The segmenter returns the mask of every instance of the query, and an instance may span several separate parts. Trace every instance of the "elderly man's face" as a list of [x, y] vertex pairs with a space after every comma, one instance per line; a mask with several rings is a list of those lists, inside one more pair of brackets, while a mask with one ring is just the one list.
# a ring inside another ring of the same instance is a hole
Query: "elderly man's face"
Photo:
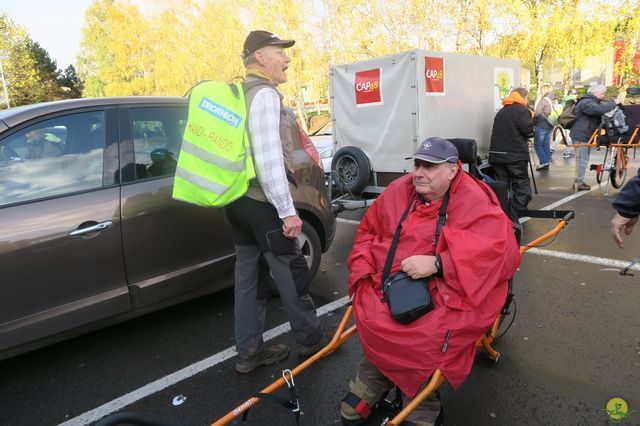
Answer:
[[256, 59], [262, 66], [264, 72], [271, 77], [274, 82], [278, 84], [281, 84], [287, 81], [287, 77], [285, 72], [288, 68], [290, 62], [290, 58], [284, 52], [283, 48], [276, 46], [266, 46], [255, 52]]
[[441, 199], [448, 189], [458, 170], [457, 164], [447, 162], [438, 164], [429, 163], [421, 160], [414, 160], [413, 181], [416, 192], [431, 201]]

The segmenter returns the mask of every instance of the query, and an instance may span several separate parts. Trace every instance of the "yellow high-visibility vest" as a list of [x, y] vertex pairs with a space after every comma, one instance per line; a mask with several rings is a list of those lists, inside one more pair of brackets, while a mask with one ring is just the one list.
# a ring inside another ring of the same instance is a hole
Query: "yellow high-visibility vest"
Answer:
[[247, 112], [242, 84], [238, 83], [227, 84], [222, 82], [208, 81], [196, 85], [190, 92], [188, 118], [178, 159], [172, 198], [203, 206], [219, 207], [230, 203], [245, 194], [250, 180], [256, 176], [246, 129]]

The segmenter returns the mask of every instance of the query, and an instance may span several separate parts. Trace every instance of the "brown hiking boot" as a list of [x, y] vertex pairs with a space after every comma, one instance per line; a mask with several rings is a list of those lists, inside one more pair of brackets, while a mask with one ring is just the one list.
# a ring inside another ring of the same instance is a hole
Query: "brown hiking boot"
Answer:
[[250, 372], [263, 365], [270, 365], [278, 363], [287, 358], [289, 354], [289, 350], [288, 346], [281, 344], [263, 346], [262, 351], [246, 359], [239, 358], [235, 365], [235, 369], [238, 373], [245, 374]]
[[332, 331], [327, 328], [322, 327], [321, 330], [322, 333], [320, 338], [317, 343], [310, 345], [297, 344], [297, 355], [300, 357], [307, 357], [312, 355], [316, 353], [325, 347], [326, 347], [333, 337]]

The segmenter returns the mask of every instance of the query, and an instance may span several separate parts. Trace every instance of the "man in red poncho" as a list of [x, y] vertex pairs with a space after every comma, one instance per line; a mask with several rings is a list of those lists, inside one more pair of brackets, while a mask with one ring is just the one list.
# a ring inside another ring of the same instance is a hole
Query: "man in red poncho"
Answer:
[[[520, 256], [511, 221], [504, 214], [494, 193], [488, 186], [462, 171], [456, 147], [447, 140], [434, 137], [424, 141], [414, 156], [414, 171], [396, 180], [384, 191], [368, 210], [358, 228], [348, 265], [350, 270], [349, 293], [352, 299], [357, 328], [364, 355], [355, 382], [350, 383], [350, 391], [341, 404], [342, 419], [345, 424], [361, 424], [371, 413], [371, 408], [385, 392], [397, 385], [402, 392], [405, 403], [425, 385], [435, 369], [440, 369], [454, 389], [460, 386], [470, 371], [475, 353], [475, 341], [491, 326], [504, 304], [509, 280], [519, 266]], [[428, 286], [435, 309], [410, 323], [401, 325], [391, 317], [387, 304], [382, 301], [381, 282], [382, 271], [400, 218], [410, 204], [409, 213], [404, 220], [391, 269], [391, 274], [401, 270], [414, 279], [430, 277]], [[441, 420], [441, 404], [437, 393], [422, 404], [406, 419], [416, 425], [429, 425]], [[448, 190], [450, 199], [446, 208], [447, 218], [435, 248], [433, 244], [440, 206]]]

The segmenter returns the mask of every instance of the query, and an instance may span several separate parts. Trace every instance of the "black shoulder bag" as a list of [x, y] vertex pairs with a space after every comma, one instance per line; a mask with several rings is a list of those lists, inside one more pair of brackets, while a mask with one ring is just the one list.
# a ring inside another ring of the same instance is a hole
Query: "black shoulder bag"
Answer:
[[[413, 279], [404, 272], [399, 271], [389, 277], [389, 274], [395, 254], [396, 248], [402, 228], [402, 224], [414, 202], [413, 197], [409, 203], [399, 222], [389, 250], [382, 274], [382, 292], [384, 296], [382, 300], [387, 303], [393, 319], [400, 323], [405, 324], [412, 322], [433, 309], [433, 305], [428, 288], [428, 278]], [[449, 199], [449, 191], [447, 191], [441, 205], [433, 244], [434, 252], [443, 226], [446, 220], [446, 210]]]

